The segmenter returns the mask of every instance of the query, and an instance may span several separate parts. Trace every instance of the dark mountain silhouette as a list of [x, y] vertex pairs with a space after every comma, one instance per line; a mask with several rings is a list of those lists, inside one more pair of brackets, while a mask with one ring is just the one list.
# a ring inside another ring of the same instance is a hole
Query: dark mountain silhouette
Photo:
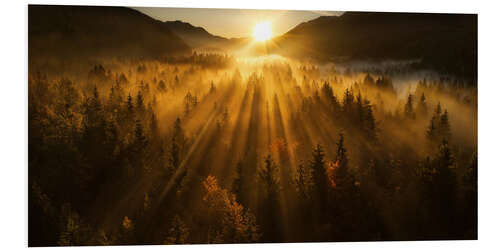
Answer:
[[273, 39], [274, 45], [269, 49], [280, 54], [301, 58], [309, 57], [320, 60], [398, 60], [417, 59], [421, 60], [419, 66], [440, 71], [440, 72], [476, 78], [477, 74], [477, 15], [467, 14], [437, 14], [403, 13], [347, 12], [340, 16], [323, 16], [307, 22], [302, 23], [283, 35]]
[[252, 40], [252, 38], [245, 37], [241, 38], [227, 38], [219, 36], [214, 35], [210, 33], [203, 28], [194, 26], [190, 23], [184, 22], [178, 20], [176, 21], [167, 21], [163, 23], [173, 32], [186, 42], [187, 44], [193, 48], [205, 50], [213, 50], [222, 51], [237, 50], [249, 44]]
[[161, 22], [130, 8], [121, 7], [73, 6], [28, 5], [28, 41], [30, 58], [53, 56], [59, 58], [74, 58], [104, 56], [137, 57], [155, 57], [187, 52], [191, 48]]
[[213, 35], [208, 32], [203, 28], [194, 26], [189, 23], [184, 22], [176, 20], [178, 21], [168, 21], [164, 22], [164, 25], [186, 42], [190, 46], [194, 48], [204, 47], [219, 46], [228, 42], [229, 39], [218, 36]]

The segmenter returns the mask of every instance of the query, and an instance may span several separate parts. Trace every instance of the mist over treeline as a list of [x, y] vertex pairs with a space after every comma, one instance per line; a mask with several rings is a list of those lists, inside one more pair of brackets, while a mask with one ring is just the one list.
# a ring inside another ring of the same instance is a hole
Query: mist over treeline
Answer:
[[281, 36], [275, 38], [268, 50], [272, 52], [297, 58], [314, 58], [324, 62], [332, 61], [359, 60], [364, 61], [373, 60], [377, 61], [392, 60], [416, 60], [414, 64], [415, 68], [437, 71], [443, 74], [451, 74], [472, 80], [477, 79], [477, 14], [415, 13], [379, 12], [347, 12], [338, 16], [323, 16], [300, 24]]
[[428, 72], [415, 72], [399, 66], [380, 69], [333, 64], [321, 65], [274, 56], [247, 58], [219, 53], [194, 53], [160, 60], [108, 58], [63, 63], [59, 60], [30, 60], [28, 81], [29, 246], [282, 242], [477, 239], [477, 86], [465, 80]]

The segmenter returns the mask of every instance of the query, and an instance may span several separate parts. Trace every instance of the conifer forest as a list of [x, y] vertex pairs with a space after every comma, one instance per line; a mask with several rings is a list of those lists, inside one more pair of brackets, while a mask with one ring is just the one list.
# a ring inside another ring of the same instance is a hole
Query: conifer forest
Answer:
[[[96, 10], [87, 27], [78, 20], [86, 13], [69, 9], [63, 22], [56, 18], [62, 11], [40, 6], [29, 6], [28, 113], [28, 246], [144, 245], [173, 244], [438, 240], [477, 240], [477, 77], [474, 72], [477, 62], [453, 60], [437, 52], [435, 56], [425, 54], [422, 60], [407, 60], [399, 57], [388, 61], [307, 59], [301, 55], [283, 53], [271, 46], [285, 47], [293, 37], [285, 35], [264, 42], [250, 41], [226, 44], [227, 50], [211, 50], [194, 46], [183, 36], [160, 30], [160, 24], [127, 9], [116, 10], [112, 17], [128, 19], [122, 24], [142, 30], [136, 34], [116, 30], [109, 38], [94, 25], [108, 17]], [[241, 52], [240, 43], [253, 43], [260, 47]], [[310, 22], [299, 31], [316, 36]], [[374, 45], [389, 51], [380, 38], [373, 38]], [[36, 21], [45, 14], [55, 17], [42, 23]], [[268, 53], [262, 53], [262, 43], [269, 43]], [[75, 47], [64, 47], [72, 40]], [[80, 34], [81, 30], [88, 32], [88, 37]], [[464, 50], [454, 54], [467, 55]], [[362, 47], [362, 42], [351, 45]]]

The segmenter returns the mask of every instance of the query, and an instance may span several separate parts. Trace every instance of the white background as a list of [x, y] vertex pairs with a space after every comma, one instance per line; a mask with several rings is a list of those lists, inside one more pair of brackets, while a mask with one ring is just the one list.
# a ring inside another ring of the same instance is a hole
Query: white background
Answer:
[[[497, 240], [500, 236], [499, 176], [500, 160], [499, 116], [500, 76], [498, 64], [500, 42], [499, 37], [500, 10], [494, 1], [421, 0], [409, 2], [397, 0], [393, 1], [380, 0], [372, 1], [347, 0], [337, 1], [305, 0], [257, 0], [237, 2], [233, 0], [179, 0], [175, 1], [161, 0], [81, 1], [29, 1], [23, 0], [0, 3], [0, 111], [0, 249], [17, 249], [27, 247], [27, 22], [27, 3], [54, 4], [183, 7], [279, 9], [351, 11], [387, 11], [422, 12], [477, 13], [479, 26], [479, 151], [479, 241], [432, 241], [410, 242], [342, 243], [288, 244], [205, 245], [169, 246], [147, 246], [151, 249], [236, 249], [302, 249], [306, 248], [323, 249], [432, 249], [500, 249], [500, 244]], [[126, 249], [141, 249], [144, 247], [126, 247]]]

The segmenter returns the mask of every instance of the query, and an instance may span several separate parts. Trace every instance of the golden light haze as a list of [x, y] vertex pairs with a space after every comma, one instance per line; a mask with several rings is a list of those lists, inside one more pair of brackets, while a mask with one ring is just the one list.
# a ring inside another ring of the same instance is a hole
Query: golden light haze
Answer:
[[260, 22], [255, 25], [253, 34], [254, 38], [258, 41], [264, 41], [269, 40], [272, 36], [272, 30], [271, 23], [268, 21], [264, 21]]
[[209, 9], [187, 8], [161, 8], [135, 7], [135, 9], [156, 19], [162, 21], [174, 21], [178, 20], [189, 23], [198, 27], [202, 27], [210, 33], [214, 35], [222, 36], [227, 38], [248, 37], [252, 37], [254, 25], [263, 20], [270, 21], [273, 25], [274, 36], [283, 34], [299, 24], [316, 18], [322, 16], [340, 15], [343, 12], [333, 11], [307, 11], [285, 10], [262, 10], [240, 9]]

